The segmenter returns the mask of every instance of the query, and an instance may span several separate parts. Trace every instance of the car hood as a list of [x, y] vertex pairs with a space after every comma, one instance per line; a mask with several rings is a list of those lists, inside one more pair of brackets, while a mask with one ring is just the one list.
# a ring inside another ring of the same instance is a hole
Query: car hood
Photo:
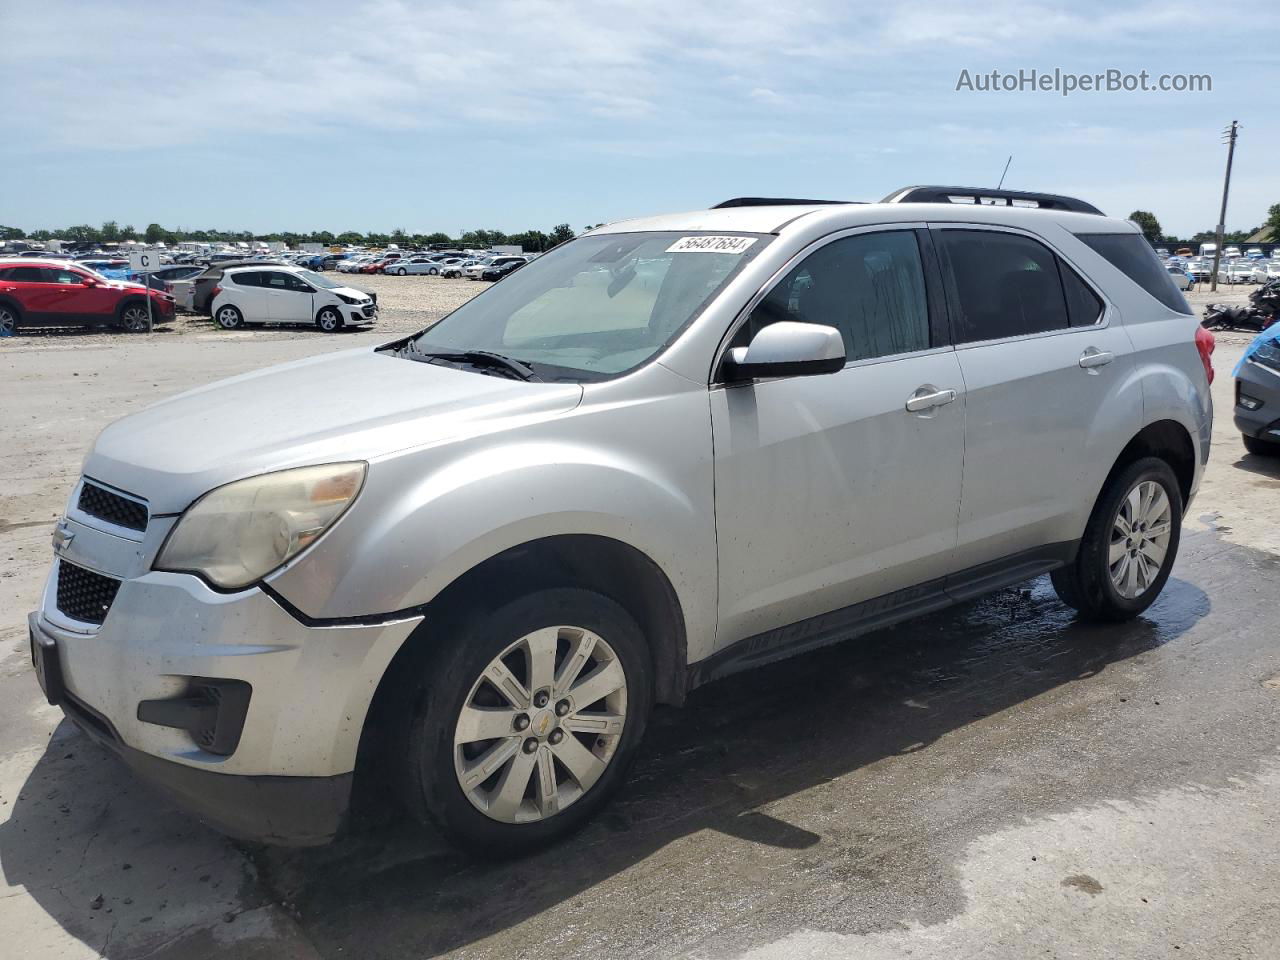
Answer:
[[337, 295], [344, 295], [361, 301], [372, 300], [371, 295], [367, 292], [359, 289], [346, 286], [341, 286], [322, 291]]
[[153, 515], [178, 513], [208, 490], [237, 479], [302, 465], [377, 458], [402, 450], [569, 412], [581, 401], [582, 387], [575, 384], [532, 383], [450, 367], [407, 360], [361, 348], [271, 367], [186, 392], [116, 421], [100, 434], [84, 465], [84, 474], [148, 500]]

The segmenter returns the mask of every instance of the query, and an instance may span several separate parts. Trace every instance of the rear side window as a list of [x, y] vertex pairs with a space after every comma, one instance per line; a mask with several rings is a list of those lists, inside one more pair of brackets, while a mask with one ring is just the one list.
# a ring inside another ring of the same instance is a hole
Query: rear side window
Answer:
[[255, 287], [262, 286], [261, 280], [262, 274], [259, 272], [248, 272], [232, 274], [231, 278], [237, 286], [246, 287]]
[[1179, 313], [1192, 314], [1193, 310], [1161, 264], [1150, 245], [1141, 234], [1077, 234], [1077, 237], [1162, 304]]
[[918, 241], [913, 231], [902, 230], [854, 235], [833, 241], [809, 255], [765, 295], [734, 339], [734, 346], [746, 346], [759, 330], [775, 321], [788, 321], [821, 324], [838, 328], [844, 341], [848, 362], [924, 350], [931, 346], [928, 301]]
[[944, 265], [948, 273], [956, 308], [954, 337], [956, 344], [1026, 335], [1064, 329], [1071, 325], [1057, 258], [1047, 247], [1027, 237], [1003, 232], [944, 228], [935, 233]]
[[12, 269], [7, 279], [13, 282], [42, 283], [52, 282], [52, 279], [44, 268], [36, 267], [21, 266]]
[[1085, 327], [1094, 325], [1101, 319], [1104, 305], [1097, 295], [1072, 268], [1059, 259], [1059, 268], [1065, 294], [1070, 326], [1075, 327]]

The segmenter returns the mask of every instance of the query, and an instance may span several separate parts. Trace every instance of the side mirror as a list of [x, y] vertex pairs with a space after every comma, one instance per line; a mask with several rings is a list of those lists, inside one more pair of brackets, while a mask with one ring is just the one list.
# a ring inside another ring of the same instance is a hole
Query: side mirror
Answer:
[[842, 336], [835, 327], [789, 321], [781, 321], [763, 327], [747, 347], [733, 348], [726, 357], [723, 366], [725, 379], [732, 382], [771, 377], [820, 375], [837, 372], [845, 367], [846, 355]]
[[98, 281], [94, 278], [87, 276], [81, 276], [80, 282], [82, 286], [91, 287], [95, 287], [98, 285]]

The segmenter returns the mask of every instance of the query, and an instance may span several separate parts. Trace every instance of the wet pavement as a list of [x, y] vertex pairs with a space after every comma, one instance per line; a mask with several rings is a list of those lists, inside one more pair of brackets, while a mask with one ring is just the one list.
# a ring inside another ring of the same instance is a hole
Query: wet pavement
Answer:
[[[1275, 958], [1280, 951], [1280, 640], [1275, 611], [1280, 556], [1258, 548], [1245, 497], [1275, 474], [1236, 453], [1230, 467], [1249, 481], [1196, 503], [1190, 513], [1226, 521], [1188, 524], [1175, 572], [1159, 602], [1134, 624], [1097, 626], [1078, 624], [1043, 579], [906, 625], [702, 688], [683, 709], [658, 712], [644, 751], [621, 794], [582, 835], [515, 864], [480, 862], [455, 853], [422, 828], [373, 816], [369, 797], [351, 835], [326, 849], [287, 851], [233, 844], [170, 807], [40, 701], [14, 621], [26, 608], [6, 609], [0, 679], [0, 957], [223, 958], [375, 958], [472, 957], [645, 958], [1132, 957]], [[0, 595], [23, 597], [40, 575], [5, 558], [47, 551], [46, 529], [17, 513], [7, 516]], [[72, 472], [86, 431], [104, 414], [79, 409], [55, 430], [74, 450], [49, 454]]]

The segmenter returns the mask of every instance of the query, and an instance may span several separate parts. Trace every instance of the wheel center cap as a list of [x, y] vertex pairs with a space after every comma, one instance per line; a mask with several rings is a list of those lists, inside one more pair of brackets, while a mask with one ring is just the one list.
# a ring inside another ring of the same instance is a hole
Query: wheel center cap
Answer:
[[549, 710], [542, 710], [533, 715], [530, 726], [530, 732], [534, 735], [540, 738], [547, 736], [555, 725], [555, 716], [553, 711]]

